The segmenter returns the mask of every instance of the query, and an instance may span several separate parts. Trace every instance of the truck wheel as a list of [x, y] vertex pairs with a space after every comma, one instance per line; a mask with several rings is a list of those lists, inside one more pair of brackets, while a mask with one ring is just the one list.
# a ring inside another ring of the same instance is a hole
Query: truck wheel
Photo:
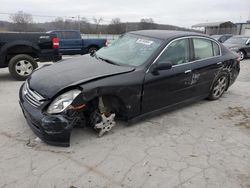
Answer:
[[90, 54], [95, 52], [99, 49], [96, 47], [90, 47], [88, 51], [89, 54], [90, 52]]
[[10, 62], [9, 60], [9, 66], [8, 64], [10, 74], [17, 80], [22, 81], [26, 80], [26, 79], [38, 66], [37, 62], [30, 56], [25, 54], [20, 54], [11, 58]]

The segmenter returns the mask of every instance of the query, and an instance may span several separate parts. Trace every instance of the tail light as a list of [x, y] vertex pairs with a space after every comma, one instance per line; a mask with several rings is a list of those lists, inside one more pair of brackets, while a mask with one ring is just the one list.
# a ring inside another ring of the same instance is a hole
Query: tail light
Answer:
[[52, 43], [53, 43], [53, 47], [54, 49], [58, 49], [59, 47], [59, 38], [53, 38]]

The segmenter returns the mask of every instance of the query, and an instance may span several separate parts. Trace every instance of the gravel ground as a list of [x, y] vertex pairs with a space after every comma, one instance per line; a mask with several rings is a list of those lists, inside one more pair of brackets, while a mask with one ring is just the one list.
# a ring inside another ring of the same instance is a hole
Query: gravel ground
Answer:
[[235, 84], [224, 95], [220, 100], [211, 102], [205, 100], [165, 114], [130, 125], [121, 122], [108, 134], [100, 138], [91, 129], [75, 129], [72, 134], [71, 141], [71, 147], [67, 148], [53, 147], [37, 141], [35, 136], [27, 125], [18, 103], [18, 91], [22, 82], [14, 81], [8, 73], [7, 69], [0, 69], [0, 187], [22, 187], [26, 188], [43, 187], [77, 188], [84, 187], [198, 187], [224, 188], [250, 187], [250, 60], [246, 60], [241, 63], [241, 73]]

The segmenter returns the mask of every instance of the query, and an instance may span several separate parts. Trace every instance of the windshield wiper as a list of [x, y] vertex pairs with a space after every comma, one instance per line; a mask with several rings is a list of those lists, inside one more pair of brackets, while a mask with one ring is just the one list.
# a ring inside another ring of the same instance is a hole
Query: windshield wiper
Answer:
[[103, 58], [99, 57], [97, 58], [102, 59], [100, 60], [104, 61], [111, 64], [120, 66], [120, 65], [108, 59]]

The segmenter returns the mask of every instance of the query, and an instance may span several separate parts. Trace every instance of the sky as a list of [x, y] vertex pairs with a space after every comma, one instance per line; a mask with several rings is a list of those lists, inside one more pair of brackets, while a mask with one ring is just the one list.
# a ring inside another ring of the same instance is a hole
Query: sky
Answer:
[[33, 15], [33, 20], [36, 22], [50, 21], [58, 17], [77, 19], [78, 16], [87, 18], [91, 22], [93, 22], [93, 17], [98, 18], [102, 17], [104, 21], [102, 23], [108, 24], [113, 18], [119, 17], [122, 22], [134, 22], [139, 21], [143, 18], [153, 18], [154, 22], [162, 24], [170, 24], [189, 28], [193, 25], [199, 23], [223, 21], [241, 22], [245, 22], [246, 20], [250, 20], [250, 0], [173, 0], [95, 0], [20, 0], [1, 0], [0, 13], [0, 20], [5, 20], [10, 21], [8, 13], [14, 13], [18, 11], [23, 11]]

